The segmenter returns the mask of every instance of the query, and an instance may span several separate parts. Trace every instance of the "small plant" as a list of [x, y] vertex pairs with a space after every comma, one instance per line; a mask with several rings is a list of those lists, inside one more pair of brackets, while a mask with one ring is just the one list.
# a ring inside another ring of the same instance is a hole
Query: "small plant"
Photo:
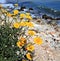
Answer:
[[16, 45], [17, 39], [18, 41], [18, 36], [20, 32], [20, 29], [12, 28], [9, 27], [11, 26], [4, 24], [6, 25], [0, 26], [0, 61], [11, 61], [9, 60], [14, 61], [18, 60], [18, 57], [20, 57], [16, 55], [16, 52], [20, 50], [19, 49]]

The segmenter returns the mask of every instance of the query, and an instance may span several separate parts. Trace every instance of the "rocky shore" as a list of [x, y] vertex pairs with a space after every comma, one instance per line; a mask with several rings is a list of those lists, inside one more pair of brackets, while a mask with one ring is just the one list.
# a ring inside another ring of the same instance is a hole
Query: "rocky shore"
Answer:
[[[38, 32], [38, 34], [36, 35], [38, 35], [43, 39], [44, 43], [43, 44], [39, 46], [35, 45], [36, 49], [35, 50], [36, 54], [34, 55], [38, 55], [34, 58], [34, 61], [59, 61], [60, 59], [60, 27], [56, 26], [58, 25], [52, 26], [54, 25], [46, 24], [46, 23], [41, 20], [43, 19], [37, 19], [37, 22], [35, 20], [35, 30], [39, 31]], [[38, 21], [38, 20], [40, 20], [40, 24]]]

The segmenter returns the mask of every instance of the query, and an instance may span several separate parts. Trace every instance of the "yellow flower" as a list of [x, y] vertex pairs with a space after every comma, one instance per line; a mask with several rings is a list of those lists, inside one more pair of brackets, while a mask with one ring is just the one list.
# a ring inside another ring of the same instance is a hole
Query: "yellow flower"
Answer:
[[23, 37], [21, 37], [17, 43], [17, 46], [21, 48], [23, 46], [26, 44], [26, 39]]
[[31, 22], [21, 22], [19, 23], [21, 27], [22, 26], [34, 27], [33, 23]]
[[36, 32], [32, 30], [29, 30], [28, 33], [28, 35], [32, 36], [36, 34]]
[[18, 10], [14, 10], [14, 15], [16, 15], [20, 12]]
[[23, 42], [25, 44], [26, 43], [26, 39], [23, 37], [20, 38], [22, 44]]
[[32, 20], [32, 17], [30, 15], [26, 15], [26, 18], [30, 20]]
[[27, 40], [23, 37], [20, 37], [20, 40]]
[[29, 27], [34, 27], [33, 23], [31, 22], [26, 22], [26, 25]]
[[7, 13], [7, 16], [10, 17], [13, 15], [11, 13]]
[[26, 48], [28, 51], [34, 51], [34, 46], [32, 44], [28, 44]]
[[17, 22], [12, 25], [16, 28], [19, 28], [20, 26], [18, 22]]
[[32, 60], [32, 57], [30, 53], [27, 53], [26, 55], [27, 59]]
[[30, 15], [29, 20], [32, 20], [32, 17]]
[[43, 41], [40, 37], [35, 37], [34, 40], [35, 43], [39, 45], [40, 45], [44, 42]]
[[22, 22], [21, 21], [20, 26], [26, 26], [26, 22]]
[[20, 14], [20, 18], [25, 18], [27, 16], [24, 14]]
[[19, 41], [18, 40], [17, 45], [19, 48], [23, 48], [21, 47], [24, 46], [24, 44]]

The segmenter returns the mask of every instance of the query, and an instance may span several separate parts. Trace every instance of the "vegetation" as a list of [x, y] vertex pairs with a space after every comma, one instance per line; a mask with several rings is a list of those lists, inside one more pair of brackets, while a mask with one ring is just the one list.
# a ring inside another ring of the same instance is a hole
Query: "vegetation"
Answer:
[[[27, 13], [23, 14], [25, 13], [19, 14], [19, 11], [18, 10], [14, 10], [13, 13], [8, 12], [8, 11], [1, 6], [0, 9], [1, 7], [0, 14], [0, 61], [33, 61], [34, 53], [35, 53], [35, 49], [34, 44], [38, 44], [39, 45], [43, 43], [42, 39], [39, 37], [34, 35], [36, 35], [36, 32], [32, 30], [31, 29], [33, 26], [34, 28], [34, 24], [30, 21], [33, 19], [30, 14], [31, 13]], [[32, 39], [31, 38], [32, 42], [30, 40], [31, 35], [32, 37], [34, 36], [36, 37]], [[2, 14], [3, 16], [5, 18], [2, 18]], [[11, 20], [12, 18], [12, 22]], [[29, 29], [30, 28], [30, 31]]]

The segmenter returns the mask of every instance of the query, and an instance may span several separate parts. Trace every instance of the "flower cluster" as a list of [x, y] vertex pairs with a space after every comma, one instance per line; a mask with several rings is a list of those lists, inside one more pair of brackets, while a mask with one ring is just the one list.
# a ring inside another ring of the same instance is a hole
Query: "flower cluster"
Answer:
[[17, 42], [17, 46], [18, 46], [20, 50], [24, 50], [20, 53], [25, 52], [23, 55], [23, 59], [32, 61], [33, 60], [33, 56], [31, 56], [35, 53], [33, 53], [34, 49], [34, 47], [32, 43], [27, 43], [27, 40], [23, 37], [21, 37]]
[[12, 25], [16, 28], [19, 28], [23, 26], [26, 26], [32, 28], [30, 27], [34, 27], [33, 23], [31, 22], [17, 22]]
[[21, 15], [20, 13], [20, 18], [25, 18], [29, 20], [32, 20], [32, 16], [31, 18], [30, 13], [25, 13], [27, 14], [22, 13]]
[[[9, 59], [13, 59], [10, 61], [33, 61], [34, 53], [35, 53], [35, 49], [34, 45], [36, 44], [41, 45], [43, 42], [42, 38], [38, 36], [36, 36], [37, 33], [33, 30], [30, 29], [35, 27], [34, 26], [34, 25], [32, 21], [29, 20], [33, 20], [32, 15], [31, 17], [30, 13], [25, 12], [27, 13], [21, 13], [19, 14], [20, 11], [16, 10], [13, 10], [12, 13], [8, 12], [5, 8], [1, 8], [0, 12], [4, 17], [3, 21], [4, 19], [4, 21], [2, 25], [2, 21], [1, 22], [2, 26], [1, 24], [0, 27], [0, 32], [1, 32], [0, 36], [1, 42], [0, 40], [1, 47], [0, 48], [1, 54], [2, 56], [0, 56], [1, 58], [3, 55], [3, 57], [9, 61]], [[17, 5], [19, 4], [15, 4], [15, 7], [19, 6]], [[12, 17], [12, 22], [11, 20]], [[3, 61], [5, 61], [4, 59]], [[1, 19], [2, 20], [2, 17]]]

